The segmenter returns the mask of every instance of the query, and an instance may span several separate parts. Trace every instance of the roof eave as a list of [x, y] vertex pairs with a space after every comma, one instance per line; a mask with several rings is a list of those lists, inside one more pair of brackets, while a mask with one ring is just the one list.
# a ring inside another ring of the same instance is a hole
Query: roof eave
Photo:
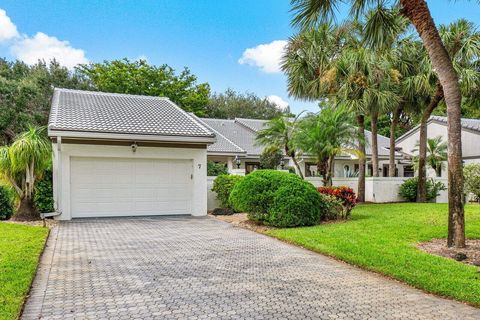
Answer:
[[87, 139], [112, 140], [144, 141], [173, 142], [196, 143], [212, 144], [216, 142], [216, 137], [187, 136], [173, 135], [170, 136], [166, 135], [148, 135], [136, 134], [114, 133], [95, 132], [79, 131], [56, 130], [48, 127], [48, 136], [51, 137], [74, 138]]

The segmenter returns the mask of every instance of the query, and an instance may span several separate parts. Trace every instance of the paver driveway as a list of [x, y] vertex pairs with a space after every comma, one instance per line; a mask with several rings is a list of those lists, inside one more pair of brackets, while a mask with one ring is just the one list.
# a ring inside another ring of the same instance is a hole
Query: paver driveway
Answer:
[[432, 296], [374, 274], [363, 271], [334, 260], [210, 218], [140, 218], [94, 219], [62, 222], [52, 235], [22, 318], [131, 319], [209, 318], [262, 319], [328, 319], [332, 318], [359, 319], [480, 319], [480, 309]]

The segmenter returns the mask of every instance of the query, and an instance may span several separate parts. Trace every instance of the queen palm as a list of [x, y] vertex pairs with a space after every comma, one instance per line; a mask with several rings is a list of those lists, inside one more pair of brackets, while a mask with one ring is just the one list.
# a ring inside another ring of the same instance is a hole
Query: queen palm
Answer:
[[286, 116], [280, 116], [267, 122], [266, 127], [257, 133], [256, 140], [257, 143], [268, 147], [275, 147], [284, 150], [285, 154], [291, 158], [299, 175], [304, 178], [296, 157], [297, 153], [293, 144], [292, 141], [297, 129], [297, 125], [298, 115], [296, 118], [292, 119]]
[[[426, 146], [427, 153], [426, 160], [426, 164], [435, 171], [437, 177], [441, 177], [441, 171], [444, 166], [444, 163], [447, 159], [447, 143], [442, 141], [442, 136], [438, 136], [434, 138], [427, 138], [427, 148]], [[417, 154], [413, 159], [414, 166], [418, 169], [419, 161], [419, 157]], [[419, 150], [420, 142], [417, 141], [416, 148], [411, 151], [416, 154]]]
[[18, 135], [10, 146], [6, 146], [0, 147], [0, 177], [7, 183], [12, 186], [20, 200], [19, 208], [12, 218], [19, 220], [32, 219], [37, 218], [33, 203], [33, 193], [36, 180], [41, 176], [51, 160], [51, 144], [46, 136], [44, 127], [30, 127], [27, 131]]
[[[447, 106], [448, 126], [448, 131], [449, 195], [449, 203], [448, 246], [465, 247], [465, 225], [463, 195], [462, 153], [461, 134], [461, 92], [457, 73], [446, 49], [431, 15], [426, 0], [399, 0], [392, 2], [395, 6], [399, 5], [401, 14], [407, 18], [416, 29], [423, 43], [443, 89], [444, 97]], [[293, 24], [303, 27], [311, 26], [322, 20], [330, 19], [338, 5], [346, 1], [334, 0], [291, 0], [294, 15]], [[384, 2], [371, 0], [349, 0], [352, 13], [357, 15], [362, 13], [370, 7], [381, 7]], [[378, 24], [387, 25], [392, 21], [388, 19], [378, 19]], [[372, 34], [378, 28], [371, 28]], [[371, 39], [382, 40], [375, 36]]]
[[357, 138], [357, 134], [352, 124], [352, 118], [348, 109], [340, 107], [335, 108], [329, 107], [325, 107], [317, 114], [312, 114], [302, 119], [299, 124], [299, 129], [293, 140], [294, 144], [304, 153], [315, 157], [318, 171], [323, 176], [323, 184], [326, 186], [332, 184], [333, 171], [334, 167], [334, 157], [342, 153], [348, 153], [359, 157], [363, 157], [358, 151], [354, 143]]

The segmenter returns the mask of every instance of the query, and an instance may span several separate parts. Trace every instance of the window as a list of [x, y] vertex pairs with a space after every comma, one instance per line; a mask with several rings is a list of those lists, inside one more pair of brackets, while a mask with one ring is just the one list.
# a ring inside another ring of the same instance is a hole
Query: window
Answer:
[[406, 177], [414, 177], [414, 169], [412, 165], [408, 165], [404, 166], [404, 172], [403, 176]]
[[256, 162], [246, 162], [245, 165], [245, 170], [246, 174], [248, 174], [260, 168], [260, 164]]
[[317, 176], [317, 170], [318, 172], [317, 165], [313, 163], [312, 163], [305, 163], [305, 177], [310, 177]]

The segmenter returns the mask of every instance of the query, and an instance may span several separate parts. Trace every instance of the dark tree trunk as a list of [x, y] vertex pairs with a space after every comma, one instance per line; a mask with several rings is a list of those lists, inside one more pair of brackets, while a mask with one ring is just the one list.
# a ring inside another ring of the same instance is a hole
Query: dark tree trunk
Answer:
[[465, 224], [463, 194], [463, 178], [462, 155], [461, 130], [461, 96], [458, 77], [448, 53], [443, 44], [426, 2], [423, 0], [400, 0], [402, 14], [406, 16], [412, 23], [415, 27], [420, 36], [438, 76], [440, 83], [443, 88], [447, 108], [448, 152], [448, 185], [449, 207], [448, 232], [448, 239], [447, 243], [449, 247], [454, 246], [460, 248], [465, 247]]
[[372, 169], [373, 171], [372, 176], [374, 177], [378, 177], [379, 175], [378, 151], [378, 138], [377, 134], [378, 114], [377, 112], [372, 112], [371, 115], [371, 137]]
[[365, 202], [365, 182], [366, 164], [365, 151], [366, 153], [365, 142], [365, 124], [363, 115], [358, 115], [357, 118], [358, 129], [359, 143], [359, 150], [361, 154], [359, 158], [359, 171], [358, 178], [357, 197], [358, 202]]
[[389, 177], [395, 177], [396, 175], [395, 154], [396, 140], [395, 135], [395, 131], [398, 124], [399, 120], [402, 110], [402, 106], [400, 104], [394, 111], [393, 113], [392, 120], [390, 127], [390, 142], [389, 149], [390, 147], [389, 154]]
[[41, 219], [37, 211], [34, 206], [33, 200], [30, 198], [24, 197], [24, 198], [20, 200], [20, 203], [18, 208], [16, 212], [12, 217], [11, 219], [15, 221], [26, 221], [37, 220]]
[[443, 91], [442, 87], [438, 82], [437, 87], [435, 94], [427, 107], [422, 114], [420, 125], [419, 147], [418, 172], [417, 202], [427, 202], [426, 170], [427, 150], [427, 142], [428, 136], [427, 127], [427, 123], [432, 113], [439, 104], [443, 98]]
[[317, 163], [317, 168], [319, 173], [322, 177], [322, 182], [323, 186], [328, 186], [328, 159], [319, 159], [319, 160]]

